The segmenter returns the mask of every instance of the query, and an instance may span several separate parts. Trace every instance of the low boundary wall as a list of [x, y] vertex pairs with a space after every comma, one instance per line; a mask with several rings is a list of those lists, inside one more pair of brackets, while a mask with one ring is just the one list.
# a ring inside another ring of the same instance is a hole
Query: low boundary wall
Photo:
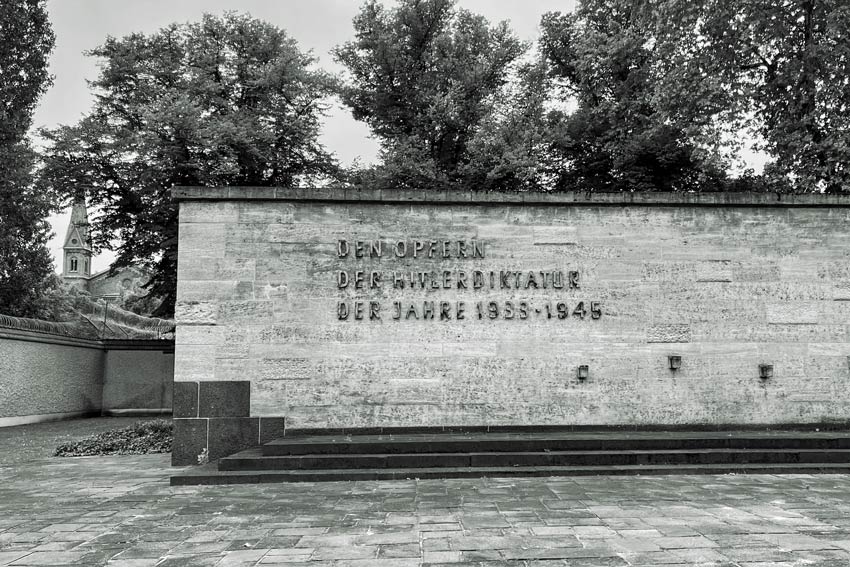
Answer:
[[167, 340], [98, 340], [77, 338], [43, 331], [0, 327], [0, 427], [94, 415], [138, 415], [169, 414], [171, 409], [174, 351], [174, 342]]

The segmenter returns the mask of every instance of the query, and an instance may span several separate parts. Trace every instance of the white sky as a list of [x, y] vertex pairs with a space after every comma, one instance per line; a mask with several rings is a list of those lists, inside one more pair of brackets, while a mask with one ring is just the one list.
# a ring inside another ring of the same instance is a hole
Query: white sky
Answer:
[[[311, 50], [325, 69], [339, 71], [329, 53], [332, 48], [352, 37], [351, 22], [361, 4], [359, 0], [48, 0], [48, 8], [56, 39], [56, 45], [50, 61], [50, 70], [55, 78], [53, 86], [42, 99], [34, 117], [35, 127], [50, 127], [77, 122], [90, 108], [92, 99], [85, 82], [97, 77], [96, 61], [82, 53], [101, 44], [108, 35], [119, 37], [135, 32], [151, 33], [173, 22], [197, 21], [204, 12], [216, 14], [231, 10], [245, 12], [278, 26], [299, 42], [301, 50]], [[493, 22], [509, 20], [514, 31], [523, 40], [532, 41], [538, 36], [540, 16], [547, 11], [571, 11], [575, 0], [458, 0], [458, 6], [483, 15]], [[352, 119], [345, 109], [335, 107], [325, 119], [322, 142], [346, 165], [359, 156], [366, 163], [374, 159], [378, 145], [369, 136], [368, 128]], [[67, 212], [49, 218], [55, 234], [49, 245], [58, 269], [61, 261], [61, 248], [71, 213]], [[107, 251], [93, 261], [93, 271], [108, 268], [115, 255]]]

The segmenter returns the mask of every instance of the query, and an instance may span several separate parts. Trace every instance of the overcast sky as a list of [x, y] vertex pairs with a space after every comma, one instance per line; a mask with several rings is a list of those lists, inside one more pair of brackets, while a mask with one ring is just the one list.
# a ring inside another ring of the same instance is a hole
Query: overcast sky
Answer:
[[[349, 39], [352, 34], [351, 22], [362, 3], [356, 0], [48, 0], [48, 10], [56, 37], [56, 45], [50, 61], [50, 70], [55, 78], [54, 85], [42, 99], [33, 120], [37, 127], [74, 123], [90, 109], [92, 99], [85, 82], [97, 76], [97, 61], [82, 53], [101, 44], [107, 36], [121, 37], [134, 32], [151, 33], [173, 22], [197, 21], [204, 12], [220, 14], [226, 11], [248, 12], [254, 17], [263, 19], [285, 30], [298, 41], [302, 50], [311, 50], [325, 69], [339, 71], [329, 53], [333, 47]], [[458, 6], [486, 16], [491, 22], [509, 20], [516, 34], [523, 40], [532, 41], [538, 36], [538, 25], [542, 14], [548, 11], [571, 11], [575, 0], [458, 0]], [[346, 164], [358, 157], [367, 163], [375, 157], [378, 145], [369, 138], [367, 127], [353, 120], [345, 109], [334, 108], [325, 120], [323, 142]], [[69, 218], [67, 212], [50, 218], [55, 234], [50, 244], [54, 259], [61, 263], [61, 249]], [[94, 271], [107, 268], [114, 255], [106, 252], [93, 262]]]

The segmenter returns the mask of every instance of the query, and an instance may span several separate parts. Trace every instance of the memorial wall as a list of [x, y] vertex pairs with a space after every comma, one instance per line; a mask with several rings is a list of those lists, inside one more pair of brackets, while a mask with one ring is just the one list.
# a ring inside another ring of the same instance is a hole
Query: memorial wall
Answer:
[[186, 456], [224, 436], [241, 438], [219, 452], [282, 434], [284, 428], [340, 428], [557, 425], [572, 426], [735, 426], [848, 422], [850, 414], [850, 201], [847, 197], [714, 194], [571, 194], [553, 195], [375, 192], [259, 188], [175, 189], [180, 208], [175, 407], [179, 435], [187, 440]]

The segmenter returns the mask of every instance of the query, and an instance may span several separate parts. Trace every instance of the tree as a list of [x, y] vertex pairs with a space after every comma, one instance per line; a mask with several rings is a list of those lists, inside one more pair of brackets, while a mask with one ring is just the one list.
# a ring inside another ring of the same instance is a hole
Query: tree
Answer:
[[535, 61], [521, 66], [510, 84], [492, 97], [493, 104], [469, 143], [469, 161], [463, 169], [465, 186], [478, 190], [519, 191], [550, 191], [571, 164], [565, 160], [562, 153], [552, 151], [552, 121], [561, 115], [550, 110], [551, 88], [545, 61]]
[[671, 59], [681, 72], [693, 74], [697, 70], [714, 77], [732, 97], [731, 103], [740, 113], [754, 116], [749, 126], [765, 140], [763, 145], [776, 161], [767, 169], [797, 192], [824, 191], [833, 193], [850, 191], [850, 138], [850, 82], [850, 5], [844, 0], [702, 0], [695, 2], [668, 0], [660, 14], [670, 25], [674, 37], [687, 37], [695, 49], [672, 51]]
[[492, 27], [483, 17], [455, 8], [452, 0], [401, 0], [396, 8], [388, 9], [375, 0], [364, 3], [354, 22], [355, 39], [335, 48], [335, 57], [348, 71], [351, 82], [341, 90], [342, 101], [351, 108], [355, 118], [366, 122], [381, 141], [383, 163], [365, 177], [370, 184], [423, 188], [436, 188], [459, 182], [470, 175], [470, 144], [490, 111], [493, 100], [508, 80], [511, 66], [525, 51], [525, 46], [514, 37], [505, 22]]
[[52, 260], [46, 244], [51, 232], [45, 218], [54, 208], [52, 200], [34, 187], [32, 176], [36, 157], [26, 137], [32, 122], [32, 114], [39, 98], [51, 82], [47, 69], [47, 58], [55, 43], [43, 0], [8, 0], [0, 4], [0, 59], [0, 313], [28, 317], [39, 316], [42, 312], [44, 296], [54, 285]]
[[119, 237], [115, 267], [141, 263], [154, 270], [149, 292], [163, 298], [156, 315], [171, 316], [175, 305], [177, 241], [177, 207], [170, 197], [170, 188], [181, 185], [206, 186], [238, 185], [292, 186], [337, 175], [335, 161], [317, 141], [324, 98], [333, 91], [334, 83], [325, 73], [311, 69], [314, 59], [301, 51], [283, 31], [267, 23], [230, 12], [221, 18], [205, 14], [201, 22], [167, 27], [151, 35], [133, 34], [121, 39], [111, 38], [89, 54], [103, 60], [99, 77], [91, 85], [97, 97], [92, 112], [77, 124], [42, 133], [50, 143], [45, 160], [44, 181], [69, 196], [84, 190], [90, 203], [101, 211], [92, 221], [94, 245], [107, 248], [111, 239]]
[[616, 0], [582, 0], [574, 14], [548, 13], [542, 19], [541, 49], [562, 101], [574, 101], [576, 109], [552, 114], [549, 134], [553, 151], [559, 153], [569, 165], [562, 171], [556, 184], [558, 188], [597, 191], [710, 190], [724, 187], [726, 165], [722, 129], [716, 128], [725, 101], [710, 82], [677, 83], [669, 79], [670, 67], [666, 59], [663, 25], [657, 15], [657, 4], [664, 2]]
[[7, 147], [24, 139], [31, 125], [33, 112], [39, 98], [51, 83], [47, 67], [47, 58], [52, 50], [55, 38], [49, 23], [43, 0], [8, 0], [0, 4], [0, 37], [6, 38], [0, 43], [0, 107], [0, 143]]
[[34, 186], [32, 173], [35, 167], [36, 155], [24, 140], [9, 146], [0, 146], [0, 313], [14, 316], [39, 318], [44, 316], [44, 298], [55, 286], [53, 261], [47, 246], [51, 233], [46, 217], [54, 210], [54, 203]]

